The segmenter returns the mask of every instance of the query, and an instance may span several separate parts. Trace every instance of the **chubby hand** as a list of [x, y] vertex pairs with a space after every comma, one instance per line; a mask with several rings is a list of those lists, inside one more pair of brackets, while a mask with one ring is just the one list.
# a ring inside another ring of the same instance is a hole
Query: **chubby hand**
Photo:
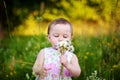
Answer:
[[66, 67], [68, 64], [67, 58], [64, 54], [60, 56], [60, 60], [61, 64], [62, 64]]
[[39, 73], [39, 76], [42, 78], [46, 77], [48, 73], [48, 70], [52, 69], [49, 67], [42, 67]]

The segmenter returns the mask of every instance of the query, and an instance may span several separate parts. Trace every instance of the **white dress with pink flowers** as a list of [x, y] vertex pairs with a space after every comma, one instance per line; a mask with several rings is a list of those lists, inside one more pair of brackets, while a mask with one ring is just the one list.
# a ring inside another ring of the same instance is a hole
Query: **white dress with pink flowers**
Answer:
[[[45, 48], [45, 56], [44, 67], [48, 67], [52, 69], [48, 70], [48, 73], [46, 77], [43, 78], [45, 79], [39, 79], [42, 80], [72, 80], [71, 77], [71, 76], [68, 70], [64, 67], [63, 71], [63, 75], [61, 77], [60, 72], [61, 68], [60, 57], [60, 53], [56, 50], [50, 47], [51, 48]], [[69, 63], [70, 63], [70, 61], [72, 57], [72, 55], [73, 53], [66, 51], [65, 55]]]

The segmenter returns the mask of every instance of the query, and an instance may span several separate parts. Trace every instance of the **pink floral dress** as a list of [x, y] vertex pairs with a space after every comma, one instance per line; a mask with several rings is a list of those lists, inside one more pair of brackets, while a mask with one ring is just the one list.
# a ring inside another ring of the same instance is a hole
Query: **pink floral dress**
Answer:
[[[50, 47], [51, 48], [45, 48], [45, 56], [44, 67], [48, 67], [52, 69], [48, 70], [48, 74], [45, 78], [44, 76], [44, 79], [39, 79], [42, 80], [72, 80], [71, 77], [71, 76], [68, 70], [64, 67], [63, 72], [63, 76], [60, 75], [61, 64], [60, 61], [60, 53], [56, 50]], [[72, 55], [73, 53], [66, 51], [65, 55], [69, 63], [70, 63], [70, 61], [72, 57]]]

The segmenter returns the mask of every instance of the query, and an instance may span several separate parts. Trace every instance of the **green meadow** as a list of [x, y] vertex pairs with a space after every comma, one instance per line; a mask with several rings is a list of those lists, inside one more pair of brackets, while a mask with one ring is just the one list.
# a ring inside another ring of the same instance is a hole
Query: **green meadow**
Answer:
[[78, 58], [79, 64], [81, 68], [81, 75], [77, 78], [73, 78], [73, 80], [120, 80], [120, 0], [11, 0], [13, 1], [5, 0], [0, 0], [0, 80], [35, 80], [35, 76], [33, 76], [32, 71], [32, 67], [34, 63], [39, 51], [43, 48], [52, 46], [51, 45], [47, 39], [47, 28], [50, 22], [55, 19], [58, 18], [62, 17], [70, 21], [73, 27], [73, 38], [72, 42], [75, 48], [74, 54], [76, 54]]
[[[81, 75], [77, 78], [73, 78], [73, 80], [87, 80], [87, 78], [91, 76], [93, 76], [93, 79], [88, 79], [89, 80], [104, 80], [102, 79], [109, 80], [119, 80], [120, 78], [119, 73], [120, 75], [120, 34], [111, 34], [113, 35], [99, 36], [82, 36], [80, 35], [74, 36], [73, 40], [73, 44], [75, 48], [74, 54], [75, 53], [77, 55], [79, 62], [80, 67], [81, 65]], [[47, 39], [46, 35], [42, 34], [41, 35], [27, 36], [13, 36], [3, 39], [5, 40], [0, 40], [0, 54], [1, 52], [0, 61], [0, 66], [1, 70], [0, 75], [0, 79], [5, 80], [14, 80], [18, 79], [27, 80], [34, 80], [35, 78], [36, 77], [32, 76], [32, 67], [35, 60], [39, 51], [43, 48], [48, 47], [51, 45], [47, 40]], [[94, 71], [97, 71], [97, 75], [93, 75]], [[98, 78], [100, 79], [97, 79]]]

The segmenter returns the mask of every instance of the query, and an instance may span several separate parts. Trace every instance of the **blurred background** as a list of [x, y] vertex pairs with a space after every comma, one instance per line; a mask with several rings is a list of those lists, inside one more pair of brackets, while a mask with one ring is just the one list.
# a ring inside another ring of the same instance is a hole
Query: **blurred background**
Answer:
[[43, 48], [48, 47], [51, 45], [47, 40], [47, 28], [50, 22], [55, 19], [58, 18], [64, 18], [70, 21], [74, 29], [73, 44], [75, 48], [75, 52], [74, 52], [77, 56], [82, 70], [81, 75], [77, 78], [73, 78], [73, 80], [120, 80], [120, 25], [120, 0], [0, 0], [0, 79], [3, 80], [34, 80], [35, 78], [32, 74], [32, 67], [35, 60], [39, 51]]

